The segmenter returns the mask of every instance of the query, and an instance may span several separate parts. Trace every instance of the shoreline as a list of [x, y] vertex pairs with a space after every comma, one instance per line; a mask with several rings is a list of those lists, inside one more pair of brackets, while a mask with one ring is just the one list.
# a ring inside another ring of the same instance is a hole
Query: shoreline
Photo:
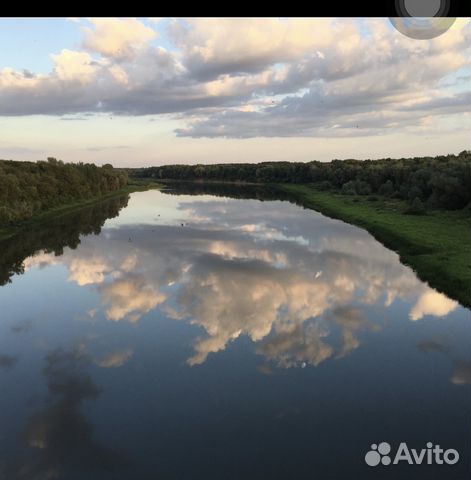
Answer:
[[138, 191], [144, 191], [153, 188], [158, 188], [162, 186], [154, 182], [141, 182], [135, 181], [118, 190], [99, 196], [91, 197], [82, 201], [68, 203], [33, 216], [26, 220], [24, 220], [13, 225], [3, 226], [0, 225], [0, 240], [5, 240], [20, 234], [24, 229], [33, 227], [51, 219], [60, 217], [67, 214], [83, 208], [117, 196], [128, 194]]
[[298, 204], [317, 211], [329, 217], [341, 220], [367, 230], [372, 236], [387, 248], [396, 252], [399, 256], [402, 263], [411, 267], [419, 278], [437, 290], [445, 294], [467, 308], [471, 308], [471, 229], [469, 212], [459, 211], [433, 211], [425, 215], [408, 215], [401, 212], [401, 201], [389, 201], [383, 198], [373, 202], [363, 198], [316, 190], [306, 185], [272, 184], [283, 191], [291, 194]]
[[[334, 190], [326, 191], [320, 190], [309, 184], [279, 183], [249, 183], [215, 180], [214, 181], [161, 179], [162, 184], [167, 185], [176, 184], [214, 187], [215, 186], [268, 188], [275, 197], [279, 192], [280, 200], [291, 201], [303, 207], [317, 211], [331, 218], [335, 218], [368, 231], [374, 238], [387, 248], [397, 253], [402, 263], [412, 268], [419, 279], [467, 308], [471, 308], [471, 222], [470, 212], [466, 210], [435, 210], [419, 215], [408, 214], [404, 213], [408, 206], [405, 201], [377, 195], [373, 201], [369, 195], [346, 195]], [[229, 196], [237, 198], [233, 191]]]
[[[208, 185], [249, 186], [266, 187], [289, 196], [281, 200], [292, 201], [299, 205], [319, 212], [329, 217], [338, 219], [364, 229], [387, 248], [396, 252], [399, 256], [402, 263], [411, 267], [420, 279], [467, 308], [471, 308], [471, 233], [469, 212], [461, 210], [450, 211], [436, 210], [423, 215], [408, 215], [403, 213], [404, 201], [380, 197], [375, 201], [369, 201], [366, 196], [352, 196], [330, 191], [318, 190], [307, 184], [265, 183], [218, 181], [180, 181], [168, 180], [169, 183]], [[25, 229], [113, 197], [151, 189], [159, 189], [168, 184], [165, 179], [158, 183], [154, 180], [134, 178], [126, 187], [104, 195], [65, 205], [42, 213], [15, 225], [0, 228], [0, 241], [19, 235]]]

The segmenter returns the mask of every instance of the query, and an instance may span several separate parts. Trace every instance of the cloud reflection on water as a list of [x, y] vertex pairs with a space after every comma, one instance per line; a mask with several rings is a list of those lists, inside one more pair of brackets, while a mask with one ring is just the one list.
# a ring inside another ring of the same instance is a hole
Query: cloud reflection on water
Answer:
[[[365, 231], [282, 202], [237, 201], [224, 199], [199, 201], [191, 197], [173, 197], [175, 218], [162, 224], [124, 224], [105, 230], [104, 235], [83, 237], [80, 249], [65, 251], [61, 258], [42, 253], [26, 261], [28, 268], [61, 262], [69, 269], [69, 281], [98, 291], [100, 302], [93, 310], [95, 319], [101, 313], [107, 320], [137, 322], [158, 307], [170, 318], [187, 321], [200, 327], [205, 334], [195, 340], [194, 353], [188, 360], [189, 365], [203, 364], [210, 354], [225, 350], [228, 344], [244, 335], [256, 343], [256, 352], [280, 366], [316, 365], [332, 357], [343, 357], [360, 347], [362, 332], [381, 329], [381, 322], [368, 320], [364, 308], [377, 305], [390, 310], [396, 301], [408, 304], [410, 320], [419, 320], [428, 315], [442, 317], [453, 311], [458, 304], [419, 281], [411, 270], [400, 263], [397, 255], [383, 247]], [[341, 342], [330, 342], [335, 333], [339, 335]]]

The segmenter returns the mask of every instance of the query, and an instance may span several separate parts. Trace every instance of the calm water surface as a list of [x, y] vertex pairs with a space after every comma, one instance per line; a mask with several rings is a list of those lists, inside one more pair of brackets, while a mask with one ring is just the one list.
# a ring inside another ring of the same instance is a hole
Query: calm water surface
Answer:
[[[0, 244], [0, 382], [0, 479], [120, 480], [125, 479], [241, 480], [248, 479], [468, 479], [470, 472], [471, 434], [470, 346], [471, 342], [470, 311], [421, 282], [410, 268], [363, 230], [287, 202], [198, 195], [172, 195], [150, 190], [110, 201], [59, 219], [50, 224]], [[462, 458], [456, 465], [398, 465], [368, 467], [363, 459], [372, 444], [384, 441], [396, 446], [403, 441], [420, 451], [428, 441], [458, 450]]]

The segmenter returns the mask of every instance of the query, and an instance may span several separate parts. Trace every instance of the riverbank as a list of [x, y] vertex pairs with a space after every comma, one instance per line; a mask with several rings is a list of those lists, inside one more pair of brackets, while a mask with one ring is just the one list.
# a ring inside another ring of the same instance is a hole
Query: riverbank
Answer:
[[35, 226], [39, 226], [47, 220], [65, 215], [80, 209], [97, 203], [104, 200], [122, 195], [129, 194], [138, 191], [142, 191], [154, 188], [159, 188], [161, 185], [155, 182], [141, 181], [138, 179], [132, 179], [126, 186], [118, 190], [100, 196], [92, 197], [82, 201], [68, 203], [46, 211], [32, 217], [26, 220], [7, 226], [0, 226], [0, 241], [9, 238], [21, 233], [25, 228], [31, 228]]
[[[419, 278], [467, 307], [471, 307], [471, 241], [470, 212], [462, 210], [448, 211], [441, 210], [431, 211], [424, 215], [408, 215], [403, 213], [407, 206], [404, 201], [390, 199], [380, 196], [372, 197], [356, 195], [344, 195], [330, 191], [317, 190], [308, 185], [290, 184], [258, 184], [261, 188], [270, 187], [272, 198], [279, 196], [324, 214], [364, 228], [388, 248], [397, 252], [402, 262], [413, 268]], [[134, 179], [122, 189], [100, 196], [54, 208], [15, 225], [0, 228], [0, 240], [20, 234], [23, 229], [33, 227], [53, 218], [64, 215], [112, 197], [153, 188], [159, 188], [163, 185], [154, 181]], [[237, 186], [242, 184], [231, 182], [210, 182], [210, 185]], [[203, 187], [206, 182], [188, 182], [178, 182]], [[252, 182], [250, 186], [257, 187]]]
[[461, 210], [455, 211], [432, 211], [424, 215], [408, 215], [403, 213], [405, 206], [401, 200], [390, 200], [384, 197], [377, 197], [377, 201], [369, 201], [367, 196], [354, 196], [316, 190], [306, 185], [276, 184], [279, 189], [292, 195], [294, 200], [304, 206], [318, 211], [330, 217], [339, 219], [366, 229], [379, 241], [388, 248], [397, 252], [403, 263], [412, 267], [420, 279], [467, 307], [471, 307], [471, 229], [469, 212]]

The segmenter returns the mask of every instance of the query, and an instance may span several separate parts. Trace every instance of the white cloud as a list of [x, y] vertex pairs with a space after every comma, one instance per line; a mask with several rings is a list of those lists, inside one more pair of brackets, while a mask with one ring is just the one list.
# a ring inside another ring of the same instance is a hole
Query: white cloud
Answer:
[[121, 350], [113, 352], [95, 361], [97, 365], [103, 368], [115, 368], [120, 367], [126, 363], [132, 357], [134, 353], [132, 349], [124, 349], [126, 350]]
[[92, 58], [87, 52], [80, 52], [64, 49], [59, 55], [52, 55], [55, 65], [55, 72], [59, 80], [67, 82], [74, 81], [82, 83], [88, 83], [93, 80], [93, 78], [97, 72], [96, 66], [92, 64]]
[[149, 16], [148, 21], [154, 24], [157, 24], [161, 22], [165, 17], [150, 17]]
[[109, 305], [106, 310], [106, 317], [110, 320], [118, 321], [124, 319], [126, 319], [134, 323], [139, 320], [142, 315], [155, 308], [156, 306], [165, 301], [166, 296], [155, 290], [151, 285], [147, 285], [142, 277], [130, 277], [130, 278], [119, 280], [101, 287], [102, 300], [104, 304]]
[[110, 112], [116, 115], [173, 114], [182, 126], [176, 130], [178, 136], [247, 138], [252, 137], [336, 137], [373, 136], [385, 133], [442, 133], [435, 119], [446, 116], [456, 115], [455, 129], [462, 128], [469, 110], [469, 91], [458, 87], [452, 75], [469, 65], [471, 37], [469, 23], [460, 22], [444, 35], [429, 41], [414, 41], [393, 30], [386, 19], [368, 19], [361, 21], [345, 19], [203, 19], [170, 20], [165, 46], [155, 46], [157, 32], [137, 19], [90, 19], [92, 26], [83, 26], [85, 51], [64, 50], [52, 56], [55, 66], [49, 75], [35, 75], [30, 72], [4, 69], [0, 72], [0, 101], [3, 115], [60, 114], [87, 112]]
[[[169, 196], [158, 201], [177, 218], [185, 218], [184, 236], [180, 223], [150, 226], [122, 223], [119, 229], [109, 228], [104, 236], [83, 237], [80, 250], [67, 249], [59, 260], [68, 267], [70, 277], [80, 285], [94, 285], [100, 297], [99, 305], [87, 306], [90, 317], [137, 323], [143, 315], [159, 308], [176, 321], [187, 321], [200, 328], [201, 334], [194, 342], [194, 351], [188, 360], [189, 365], [203, 364], [211, 353], [222, 352], [235, 340], [245, 336], [253, 341], [259, 354], [283, 367], [294, 367], [304, 363], [315, 366], [329, 358], [343, 357], [361, 346], [362, 333], [380, 328], [381, 322], [368, 321], [361, 306], [380, 305], [382, 309], [392, 307], [396, 298], [411, 304], [410, 319], [418, 320], [426, 315], [445, 316], [457, 307], [457, 303], [422, 284], [410, 269], [400, 264], [397, 254], [386, 249], [366, 232], [324, 217], [318, 217], [319, 229], [312, 229], [311, 214], [294, 214], [295, 206], [285, 203], [248, 202], [244, 210], [237, 202], [185, 199]], [[39, 255], [27, 261], [28, 267], [50, 264], [57, 256]], [[104, 365], [119, 364], [123, 356], [97, 358]], [[338, 333], [339, 342], [331, 342], [330, 331]], [[143, 195], [142, 204], [150, 204]]]
[[107, 264], [102, 258], [96, 257], [90, 258], [82, 258], [74, 259], [70, 262], [69, 269], [70, 272], [69, 277], [69, 281], [74, 281], [81, 286], [92, 284], [98, 284], [104, 281], [106, 273], [110, 272], [109, 266]]
[[440, 317], [446, 316], [458, 307], [458, 303], [457, 302], [434, 290], [429, 289], [420, 296], [411, 310], [409, 315], [410, 319], [415, 321], [423, 318], [424, 316], [429, 315]]
[[121, 18], [92, 18], [88, 20], [92, 23], [93, 28], [87, 27], [83, 27], [85, 34], [84, 47], [90, 50], [101, 54], [106, 57], [110, 57], [116, 59], [127, 59], [131, 58], [141, 49], [157, 36], [157, 32], [151, 28], [147, 27], [141, 22], [132, 18], [127, 19]]
[[288, 19], [284, 20], [273, 18], [195, 18], [185, 22], [174, 21], [170, 31], [172, 39], [181, 50], [192, 73], [203, 78], [214, 78], [220, 74], [252, 72], [258, 72], [273, 64], [290, 61], [300, 57], [308, 51], [326, 46], [335, 41], [338, 33], [343, 28], [337, 29], [331, 19]]
[[43, 252], [45, 251], [41, 251], [31, 256], [26, 258], [23, 262], [24, 270], [27, 271], [33, 268], [39, 268], [41, 269], [50, 266], [60, 264], [61, 260], [53, 254]]

